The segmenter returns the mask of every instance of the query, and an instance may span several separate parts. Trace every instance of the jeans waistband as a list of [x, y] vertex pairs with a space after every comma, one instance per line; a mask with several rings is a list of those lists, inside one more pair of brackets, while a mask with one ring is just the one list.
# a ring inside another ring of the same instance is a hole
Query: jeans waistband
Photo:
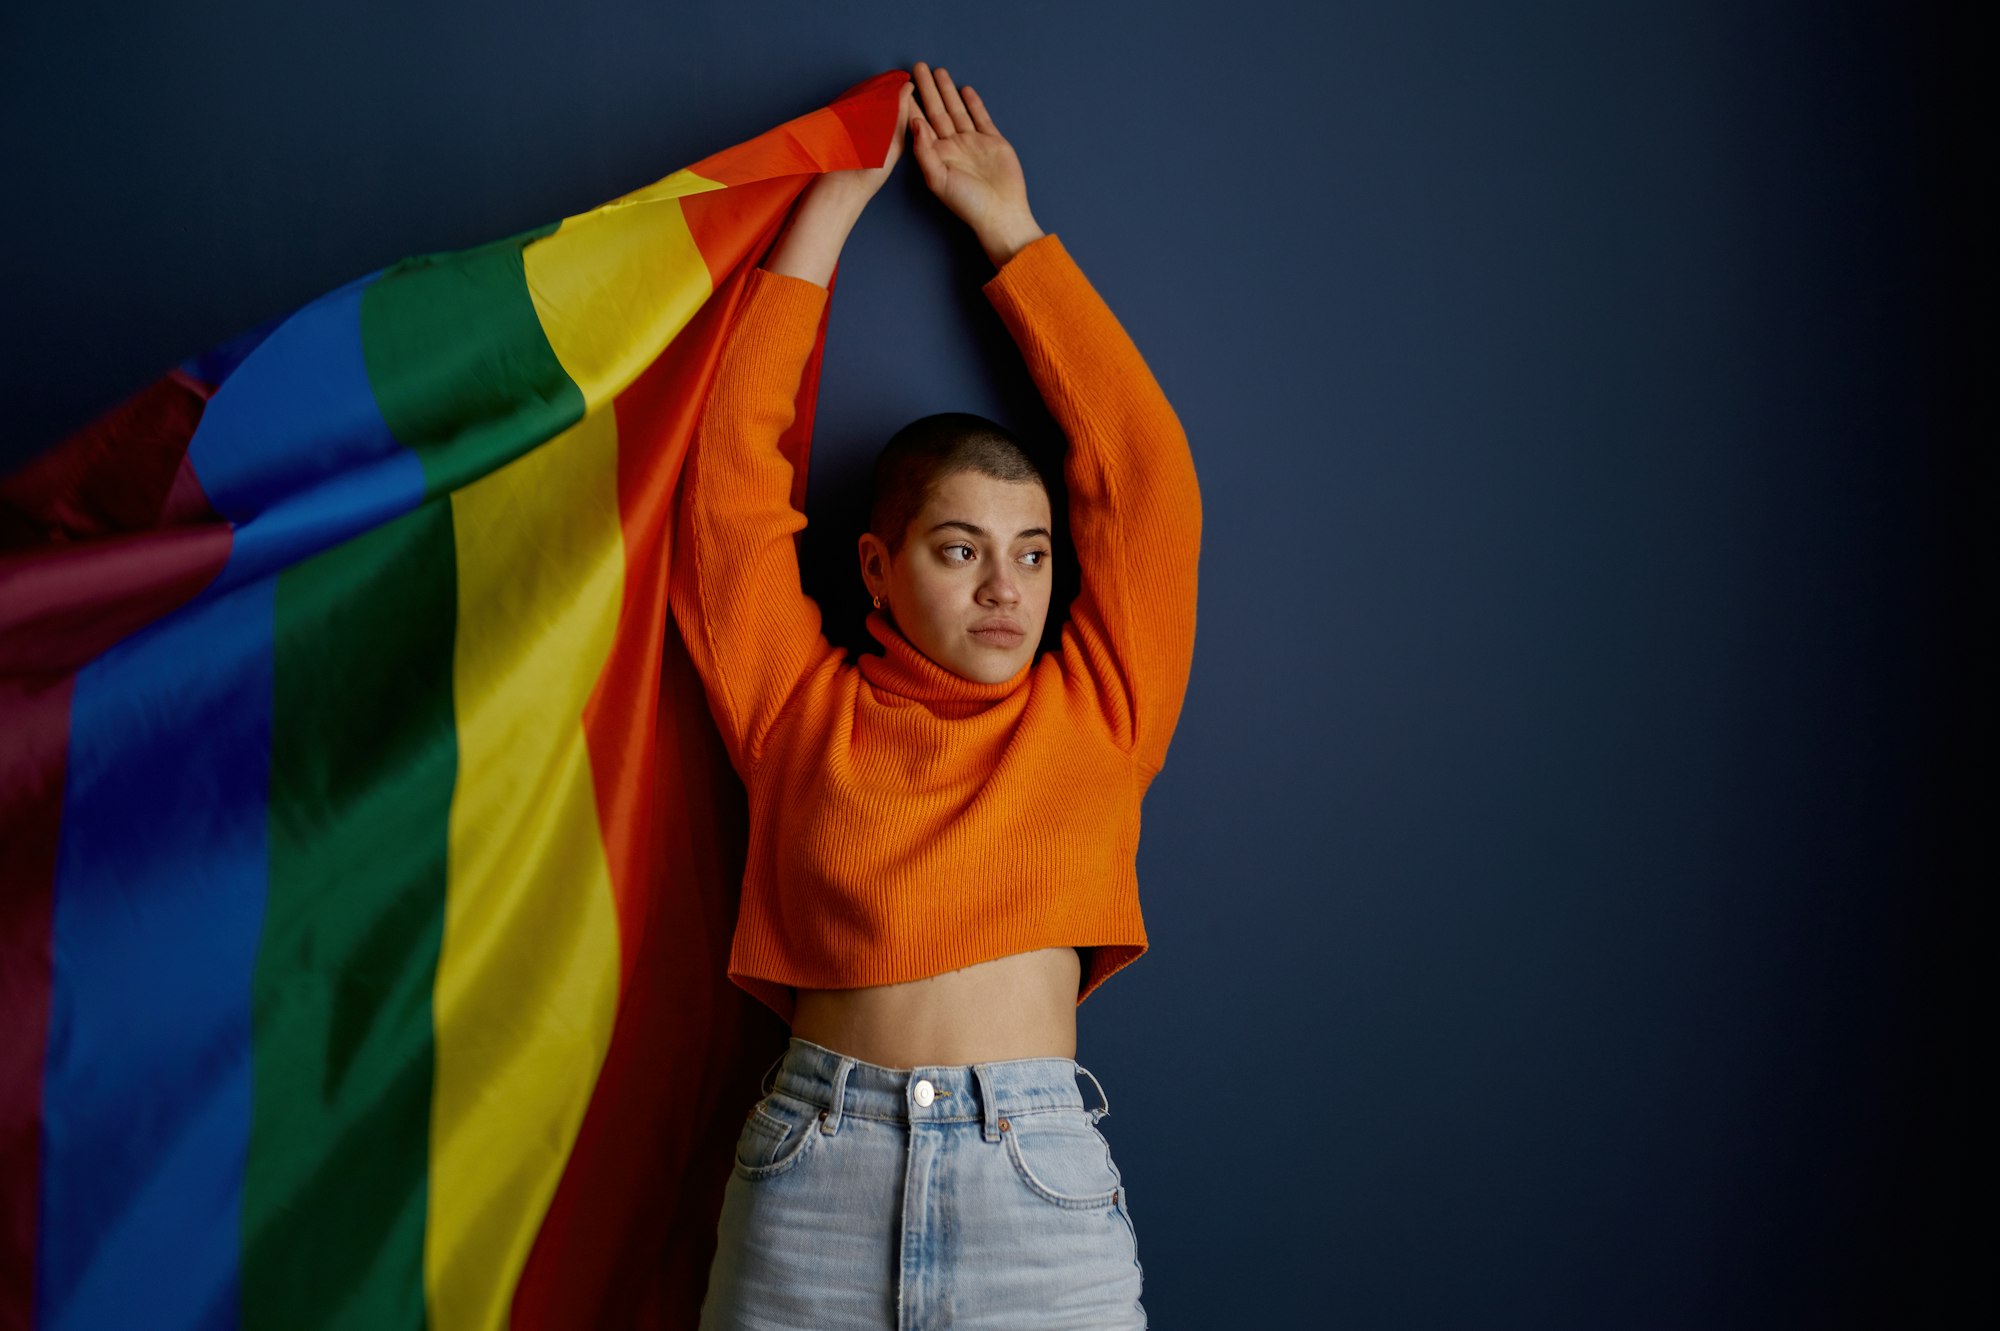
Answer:
[[1109, 1113], [1108, 1099], [1096, 1077], [1073, 1058], [1037, 1057], [968, 1064], [892, 1068], [858, 1059], [794, 1035], [787, 1048], [766, 1072], [764, 1090], [776, 1089], [821, 1107], [821, 1130], [835, 1133], [844, 1115], [912, 1123], [981, 1120], [987, 1141], [998, 1141], [1002, 1120], [1043, 1110], [1086, 1108], [1079, 1077], [1089, 1078], [1100, 1104], [1087, 1110], [1093, 1125]]

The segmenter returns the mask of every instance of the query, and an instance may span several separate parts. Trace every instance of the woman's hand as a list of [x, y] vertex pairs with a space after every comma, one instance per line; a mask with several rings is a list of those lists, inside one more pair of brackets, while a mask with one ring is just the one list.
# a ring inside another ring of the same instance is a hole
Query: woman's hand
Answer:
[[884, 162], [880, 167], [825, 172], [808, 187], [808, 192], [835, 195], [862, 208], [889, 178], [902, 155], [904, 137], [915, 114], [916, 92], [914, 84], [905, 84], [901, 90], [897, 126]]
[[828, 286], [847, 238], [869, 201], [891, 175], [901, 156], [904, 132], [915, 115], [914, 85], [904, 84], [899, 105], [899, 121], [883, 164], [879, 167], [830, 171], [819, 176], [806, 187], [786, 228], [762, 264], [765, 269]]
[[920, 109], [911, 119], [914, 155], [927, 185], [951, 211], [970, 226], [997, 268], [1042, 233], [1029, 208], [1023, 172], [1014, 148], [999, 132], [979, 94], [969, 86], [959, 90], [944, 69], [933, 71], [921, 60], [912, 69]]

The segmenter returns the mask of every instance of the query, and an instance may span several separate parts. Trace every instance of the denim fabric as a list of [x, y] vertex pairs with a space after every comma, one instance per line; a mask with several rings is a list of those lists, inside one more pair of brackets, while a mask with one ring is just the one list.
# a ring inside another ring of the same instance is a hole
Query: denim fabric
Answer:
[[[1110, 1110], [1097, 1079], [1071, 1058], [1047, 1057], [897, 1069], [860, 1060], [794, 1036], [742, 1128], [719, 1222], [717, 1247], [700, 1324], [703, 1331], [1019, 1331], [1145, 1328], [1141, 1266], [1121, 1172], [1097, 1123]], [[1090, 1078], [1100, 1103], [1087, 1109], [1078, 1077]]]

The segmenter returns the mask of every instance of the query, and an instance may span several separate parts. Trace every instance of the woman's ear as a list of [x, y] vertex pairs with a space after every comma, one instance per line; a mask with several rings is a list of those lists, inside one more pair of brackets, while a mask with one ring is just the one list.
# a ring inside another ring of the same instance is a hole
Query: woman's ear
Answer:
[[864, 532], [858, 539], [858, 554], [865, 590], [873, 597], [887, 592], [887, 554], [886, 547], [879, 537], [871, 532]]

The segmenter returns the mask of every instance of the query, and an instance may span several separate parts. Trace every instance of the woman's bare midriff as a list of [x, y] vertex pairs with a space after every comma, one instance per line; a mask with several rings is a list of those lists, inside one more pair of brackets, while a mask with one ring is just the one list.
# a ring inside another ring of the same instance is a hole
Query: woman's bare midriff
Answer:
[[1075, 1058], [1077, 997], [1083, 963], [1076, 947], [1063, 946], [1020, 953], [906, 983], [843, 989], [798, 989], [791, 1034], [862, 1060], [898, 1069], [1039, 1057]]

